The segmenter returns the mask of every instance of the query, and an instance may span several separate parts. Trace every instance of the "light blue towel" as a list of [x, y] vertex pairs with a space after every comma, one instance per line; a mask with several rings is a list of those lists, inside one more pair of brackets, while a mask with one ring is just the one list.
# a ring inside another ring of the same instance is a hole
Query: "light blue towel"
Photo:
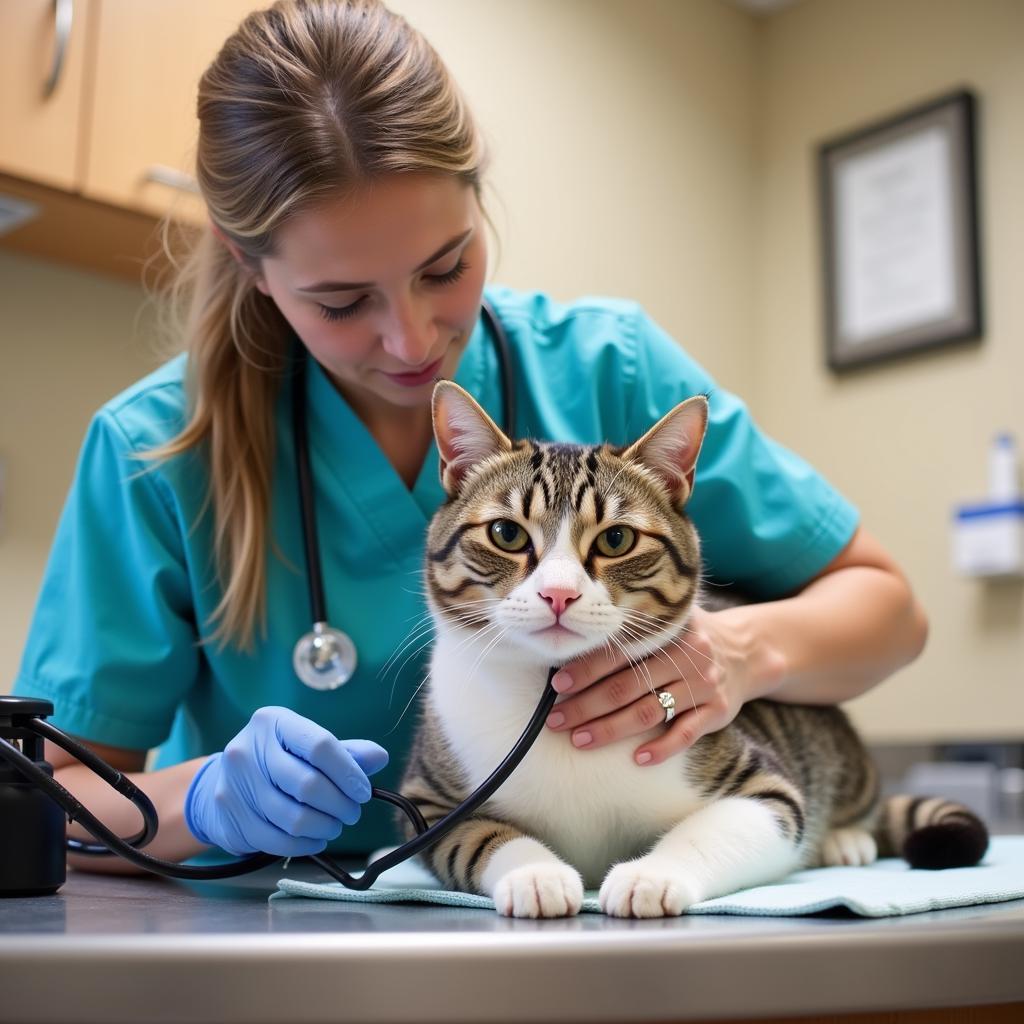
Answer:
[[[868, 867], [831, 867], [798, 871], [779, 883], [757, 887], [698, 903], [688, 909], [690, 914], [724, 914], [766, 916], [800, 916], [842, 906], [864, 917], [885, 917], [1024, 898], [1024, 836], [995, 836], [982, 863], [976, 867], [938, 871], [912, 870], [900, 859], [883, 859]], [[372, 889], [365, 892], [350, 890], [336, 882], [318, 884], [283, 878], [270, 899], [300, 896], [321, 899], [376, 903], [417, 902], [494, 910], [491, 898], [446, 890], [421, 866], [407, 861], [382, 874]], [[582, 911], [600, 913], [596, 891], [587, 891]]]

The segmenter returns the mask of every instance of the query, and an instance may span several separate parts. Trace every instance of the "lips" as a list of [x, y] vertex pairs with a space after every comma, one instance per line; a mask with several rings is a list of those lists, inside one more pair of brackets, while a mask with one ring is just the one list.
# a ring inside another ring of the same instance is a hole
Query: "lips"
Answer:
[[383, 373], [387, 378], [400, 386], [409, 387], [415, 387], [433, 381], [439, 372], [443, 361], [443, 356], [419, 372], [409, 373]]
[[536, 631], [534, 631], [535, 635], [552, 637], [563, 636], [581, 636], [578, 632], [556, 622], [550, 626]]

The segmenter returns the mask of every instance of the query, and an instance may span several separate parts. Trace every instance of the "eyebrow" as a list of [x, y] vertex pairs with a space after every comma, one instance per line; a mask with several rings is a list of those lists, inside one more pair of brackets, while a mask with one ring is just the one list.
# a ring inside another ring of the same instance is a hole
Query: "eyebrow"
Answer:
[[[306, 293], [319, 293], [365, 289], [373, 287], [373, 282], [340, 282], [324, 281], [305, 287], [298, 288], [295, 290]], [[422, 271], [460, 245], [469, 237], [474, 229], [470, 228], [446, 242], [435, 252], [414, 269], [414, 273]]]

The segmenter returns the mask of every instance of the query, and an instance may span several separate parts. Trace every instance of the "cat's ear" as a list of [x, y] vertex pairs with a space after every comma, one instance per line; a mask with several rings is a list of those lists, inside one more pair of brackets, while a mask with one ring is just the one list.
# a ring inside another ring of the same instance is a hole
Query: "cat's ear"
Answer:
[[511, 451], [512, 443], [474, 399], [463, 389], [452, 381], [442, 380], [435, 385], [432, 402], [433, 427], [440, 458], [440, 473], [442, 486], [449, 495], [456, 495], [468, 471], [490, 455]]
[[655, 473], [668, 490], [674, 507], [686, 504], [692, 490], [696, 462], [706, 430], [708, 415], [708, 400], [702, 394], [679, 404], [622, 454], [622, 459], [637, 461]]

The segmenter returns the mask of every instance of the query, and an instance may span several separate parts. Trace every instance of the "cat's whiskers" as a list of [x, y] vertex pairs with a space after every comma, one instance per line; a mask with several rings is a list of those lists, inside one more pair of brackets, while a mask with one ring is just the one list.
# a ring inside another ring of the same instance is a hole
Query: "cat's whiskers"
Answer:
[[[644, 656], [639, 659], [638, 663], [645, 666], [650, 684], [648, 688], [652, 694], [656, 692], [656, 688], [653, 683], [653, 678], [650, 673], [650, 670], [646, 663], [649, 658], [655, 656], [664, 659], [665, 655], [660, 650], [656, 650]], [[625, 634], [627, 639], [639, 644], [644, 642], [645, 638], [639, 634], [630, 626], [626, 624], [621, 624], [619, 631]], [[673, 664], [678, 672], [678, 667]], [[671, 658], [667, 659], [671, 662]]]
[[603, 490], [603, 496], [607, 502], [611, 491], [619, 476], [631, 468], [635, 468], [631, 462], [626, 461], [623, 464], [615, 474], [615, 475]]
[[690, 651], [705, 658], [713, 667], [720, 668], [719, 663], [715, 661], [712, 657], [699, 650], [677, 636], [668, 638], [665, 642], [666, 646], [675, 646], [681, 651], [690, 663], [696, 673], [706, 682], [707, 678], [695, 662], [688, 652]]
[[[400, 646], [382, 667], [378, 674], [378, 678], [385, 674], [391, 664], [400, 657], [409, 644], [417, 642], [426, 634], [436, 630], [436, 625], [432, 615], [428, 612], [417, 625], [413, 626]], [[466, 613], [454, 616], [461, 624], [469, 625], [488, 621], [486, 617], [478, 617], [476, 613]], [[467, 605], [476, 602], [466, 602]]]
[[637, 669], [643, 669], [647, 677], [646, 682], [647, 689], [653, 694], [655, 690], [652, 676], [651, 676], [649, 667], [645, 665], [645, 659], [634, 660], [621, 642], [613, 634], [610, 639], [625, 657], [636, 678], [639, 689], [644, 689], [644, 684], [639, 675]]
[[400, 645], [387, 660], [378, 672], [377, 678], [385, 677], [391, 665], [399, 658], [409, 645], [415, 643], [426, 635], [435, 632], [436, 627], [433, 621], [423, 621], [412, 628]]
[[478, 668], [490, 650], [506, 636], [510, 632], [512, 627], [505, 627], [499, 631], [497, 635], [490, 642], [478, 656], [476, 660], [471, 667], [467, 675], [466, 686], [471, 685], [473, 679]]
[[417, 686], [402, 712], [392, 727], [384, 736], [391, 735], [398, 727], [422, 688], [430, 678], [431, 674], [429, 672]]
[[502, 628], [503, 624], [499, 622], [492, 622], [483, 630], [470, 633], [461, 639], [454, 649], [452, 654], [457, 654], [475, 642], [483, 640], [489, 634]]
[[[665, 619], [642, 612], [636, 609], [623, 609], [624, 614], [645, 618], [652, 622], [659, 623], [661, 630], [670, 627], [682, 632], [697, 632], [684, 623], [677, 624]], [[715, 667], [720, 667], [711, 655], [699, 650], [686, 642], [678, 634], [668, 639], [667, 643], [681, 644], [711, 663]]]
[[[497, 629], [500, 628], [500, 624], [491, 622], [483, 631], [469, 633], [461, 638], [453, 649], [453, 654], [457, 654], [469, 645]], [[427, 678], [430, 678], [433, 670], [428, 668]]]
[[706, 573], [699, 573], [698, 578], [700, 583], [711, 587], [726, 588], [735, 586], [735, 581], [731, 582], [725, 582], [716, 580]]
[[[693, 692], [688, 680], [683, 672], [664, 648], [661, 648], [654, 651], [651, 656], [655, 656], [670, 663], [677, 674], [677, 681], [683, 682], [687, 689], [692, 703], [693, 710], [697, 710], [697, 703]], [[652, 694], [657, 692], [652, 689]]]
[[[411, 645], [414, 649], [408, 654], [396, 671], [389, 696], [388, 707], [392, 706], [397, 683], [409, 661], [430, 645], [436, 633], [436, 626], [430, 612], [418, 626], [414, 626], [409, 635], [396, 652], [391, 656], [378, 673], [378, 678], [385, 678], [389, 669]], [[455, 617], [464, 625], [472, 625], [489, 621], [486, 617], [480, 618], [474, 613], [467, 612]], [[463, 602], [467, 605], [487, 602]]]
[[[398, 727], [422, 688], [432, 677], [432, 669], [430, 669], [418, 685], [392, 728], [384, 735], [390, 735]], [[462, 648], [492, 631], [501, 628], [500, 624], [492, 623], [481, 633], [472, 633], [462, 639], [454, 650], [457, 654]], [[463, 679], [463, 686], [467, 681]]]
[[[706, 683], [707, 679], [688, 652], [686, 648], [704, 657], [715, 667], [719, 667], [717, 662], [709, 655], [704, 654], [678, 636], [671, 636], [666, 639], [666, 645], [675, 646], [681, 651], [690, 663], [694, 670]], [[658, 617], [647, 616], [643, 613], [632, 609], [624, 609], [624, 614], [656, 619]], [[680, 677], [686, 684], [689, 690], [689, 684], [686, 680], [684, 674], [680, 672]], [[697, 706], [691, 689], [690, 695], [695, 707]], [[673, 665], [679, 673], [678, 666]]]

